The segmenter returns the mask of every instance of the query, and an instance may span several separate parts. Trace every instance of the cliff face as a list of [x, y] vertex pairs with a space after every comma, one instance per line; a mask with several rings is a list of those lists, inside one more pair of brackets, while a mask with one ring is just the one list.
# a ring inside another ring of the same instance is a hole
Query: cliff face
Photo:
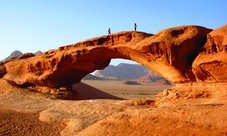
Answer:
[[159, 32], [155, 35], [144, 40], [139, 43], [142, 44], [135, 49], [139, 50], [144, 57], [146, 57], [144, 64], [153, 71], [157, 73], [175, 83], [195, 82], [195, 79], [191, 70], [191, 65], [195, 58], [198, 54], [199, 49], [203, 46], [206, 41], [206, 34], [212, 30], [197, 26], [180, 26], [182, 27], [177, 27], [164, 30]]
[[193, 72], [196, 76], [198, 82], [203, 82], [212, 83], [216, 82], [217, 83], [223, 82], [227, 82], [227, 70], [226, 72], [227, 66], [227, 25], [225, 25], [211, 32], [207, 35], [207, 41], [193, 63], [192, 68], [193, 66]]
[[29, 56], [19, 57], [2, 64], [3, 71], [1, 75], [4, 79], [15, 82], [17, 85], [26, 87], [33, 86], [44, 86], [54, 88], [58, 88], [62, 87], [71, 88], [72, 84], [79, 82], [86, 75], [96, 70], [103, 69], [108, 66], [111, 59], [114, 58], [120, 58], [132, 60], [144, 65], [156, 73], [166, 78], [170, 81], [174, 83], [208, 82], [226, 82], [225, 74], [227, 74], [224, 70], [226, 67], [225, 62], [226, 30], [226, 26], [225, 26], [213, 31], [210, 29], [198, 26], [180, 26], [163, 30], [154, 35], [141, 32], [124, 32], [116, 33], [111, 35], [98, 37], [86, 40], [78, 43], [60, 47], [55, 50], [50, 50], [35, 56]]

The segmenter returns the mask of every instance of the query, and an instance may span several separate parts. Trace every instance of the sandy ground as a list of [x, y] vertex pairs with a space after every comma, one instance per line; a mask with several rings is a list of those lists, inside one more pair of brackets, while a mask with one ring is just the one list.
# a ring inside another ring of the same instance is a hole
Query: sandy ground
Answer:
[[122, 81], [101, 80], [82, 80], [82, 83], [86, 83], [86, 84], [110, 94], [118, 97], [127, 99], [142, 98], [149, 98], [153, 97], [157, 94], [161, 92], [165, 89], [170, 88], [175, 85], [169, 85], [150, 83], [139, 83], [142, 85], [130, 85], [122, 84]]
[[27, 113], [19, 112], [11, 110], [5, 109], [0, 109], [0, 135], [3, 136], [56, 136], [60, 135], [61, 129], [62, 131], [65, 127], [65, 125], [60, 123], [51, 123], [41, 122], [39, 119], [39, 113]]
[[[28, 91], [28, 90], [12, 87], [7, 90], [10, 85], [2, 86], [1, 90], [4, 89], [7, 91], [1, 91], [0, 98], [0, 136], [41, 136], [50, 135], [54, 136], [58, 135], [67, 136], [114, 136], [118, 135], [125, 136], [148, 136], [152, 135], [159, 136], [173, 136], [177, 135], [184, 136], [227, 136], [227, 100], [227, 87], [204, 87], [197, 89], [190, 88], [190, 91], [186, 91], [188, 87], [186, 86], [179, 88], [165, 91], [153, 98], [134, 99], [126, 100], [101, 92], [83, 83], [79, 86], [75, 85], [75, 89], [82, 91], [82, 96], [87, 100], [61, 100], [42, 94]], [[2, 83], [0, 79], [0, 85]]]

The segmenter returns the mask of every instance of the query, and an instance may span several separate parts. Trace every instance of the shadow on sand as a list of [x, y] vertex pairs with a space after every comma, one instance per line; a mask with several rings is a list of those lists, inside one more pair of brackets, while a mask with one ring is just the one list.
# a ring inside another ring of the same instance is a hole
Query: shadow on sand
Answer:
[[78, 83], [77, 83], [72, 86], [72, 90], [77, 91], [81, 97], [82, 100], [95, 99], [112, 99], [119, 100], [123, 100], [125, 99], [109, 94], [98, 89], [84, 83], [80, 82]]

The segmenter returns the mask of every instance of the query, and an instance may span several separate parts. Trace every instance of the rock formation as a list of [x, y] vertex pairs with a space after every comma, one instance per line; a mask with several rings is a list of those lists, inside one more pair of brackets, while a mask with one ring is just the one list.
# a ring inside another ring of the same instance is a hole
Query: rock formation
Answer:
[[1, 77], [6, 73], [4, 65], [1, 65], [0, 63], [0, 77]]
[[145, 38], [150, 36], [150, 34], [135, 32], [123, 32], [108, 36], [104, 36], [87, 40], [79, 43], [61, 47], [56, 50], [51, 50], [35, 56], [28, 58], [16, 58], [4, 64], [6, 69], [6, 73], [3, 78], [10, 81], [14, 81], [17, 85], [25, 87], [32, 86], [45, 86], [53, 88], [67, 87], [65, 88], [70, 89], [73, 84], [80, 81], [84, 76], [93, 71], [97, 69], [102, 69], [109, 65], [111, 58], [122, 58], [129, 59], [128, 52], [131, 51], [126, 48], [134, 45], [138, 42]]
[[114, 58], [119, 58], [133, 60], [144, 65], [156, 73], [164, 77], [174, 83], [210, 82], [226, 82], [226, 61], [225, 57], [226, 51], [226, 32], [227, 25], [213, 31], [207, 28], [199, 26], [178, 26], [180, 27], [169, 28], [161, 31], [156, 34], [155, 35], [141, 32], [122, 32], [89, 39], [78, 43], [60, 47], [55, 50], [51, 50], [42, 53], [36, 56], [28, 56], [15, 58], [2, 64], [5, 70], [2, 70], [1, 75], [3, 79], [15, 82], [18, 86], [27, 87], [32, 87], [43, 86], [53, 88], [59, 88], [64, 87], [70, 90], [72, 84], [79, 82], [86, 75], [96, 70], [103, 69], [108, 66], [111, 59]]
[[227, 82], [227, 70], [226, 72], [227, 66], [227, 25], [225, 25], [211, 32], [207, 35], [207, 41], [205, 45], [203, 47], [193, 63], [192, 68], [193, 66], [193, 72], [195, 75], [198, 82], [215, 83], [220, 83]]

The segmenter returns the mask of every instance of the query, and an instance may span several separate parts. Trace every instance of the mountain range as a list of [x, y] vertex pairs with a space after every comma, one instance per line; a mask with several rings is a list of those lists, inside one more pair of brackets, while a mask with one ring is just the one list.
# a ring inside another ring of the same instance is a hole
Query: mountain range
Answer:
[[104, 70], [97, 70], [94, 74], [94, 76], [99, 77], [104, 79], [121, 80], [119, 81], [125, 80], [138, 81], [136, 82], [151, 83], [167, 84], [171, 84], [168, 80], [163, 77], [160, 76], [148, 69], [146, 66], [138, 64], [132, 64], [120, 63], [119, 65], [115, 66], [111, 65], [107, 66]]
[[[1, 62], [5, 62], [11, 59], [19, 56], [23, 54], [21, 51], [16, 50], [12, 52], [8, 57], [1, 61]], [[32, 54], [37, 55], [41, 53], [41, 51], [38, 51]]]

